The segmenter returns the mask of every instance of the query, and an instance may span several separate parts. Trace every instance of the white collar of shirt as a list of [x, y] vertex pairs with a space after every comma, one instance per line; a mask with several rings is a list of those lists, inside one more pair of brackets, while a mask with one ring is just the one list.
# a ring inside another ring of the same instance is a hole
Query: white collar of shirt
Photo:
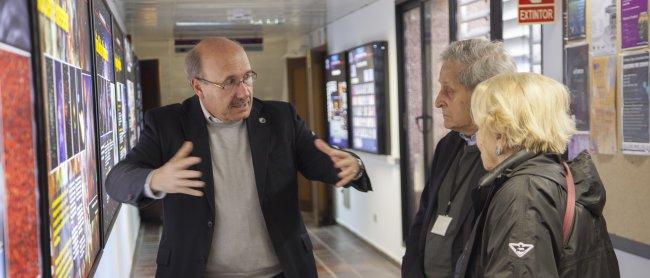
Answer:
[[464, 134], [459, 132], [460, 137], [464, 140], [465, 140], [468, 146], [472, 146], [476, 145], [476, 135], [474, 134], [468, 137], [469, 136], [464, 135]]
[[209, 124], [219, 124], [223, 123], [223, 121], [215, 117], [208, 111], [207, 110], [201, 100], [199, 100], [202, 111], [204, 115], [204, 116]]

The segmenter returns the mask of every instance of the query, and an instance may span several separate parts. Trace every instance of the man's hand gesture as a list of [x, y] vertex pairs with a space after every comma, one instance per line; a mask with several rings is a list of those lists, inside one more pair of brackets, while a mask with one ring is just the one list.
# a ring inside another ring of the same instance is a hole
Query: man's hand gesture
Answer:
[[354, 156], [347, 152], [335, 149], [331, 147], [321, 139], [315, 139], [315, 146], [322, 152], [329, 156], [334, 163], [334, 167], [340, 170], [338, 177], [341, 179], [336, 183], [336, 187], [341, 187], [349, 183], [358, 175], [361, 170], [359, 164], [357, 160]]
[[174, 156], [169, 161], [159, 168], [154, 170], [150, 182], [150, 187], [154, 194], [158, 192], [173, 193], [180, 193], [199, 197], [203, 196], [203, 193], [195, 188], [202, 188], [206, 185], [203, 181], [197, 180], [202, 175], [200, 171], [188, 170], [191, 166], [201, 162], [201, 158], [189, 156], [193, 147], [192, 142], [186, 141]]

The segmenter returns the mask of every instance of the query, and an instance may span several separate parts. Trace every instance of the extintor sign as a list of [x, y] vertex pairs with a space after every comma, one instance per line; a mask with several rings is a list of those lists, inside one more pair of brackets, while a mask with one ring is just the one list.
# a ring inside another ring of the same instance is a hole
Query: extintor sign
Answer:
[[553, 23], [555, 20], [556, 11], [555, 13], [555, 0], [518, 0], [518, 24], [542, 24]]

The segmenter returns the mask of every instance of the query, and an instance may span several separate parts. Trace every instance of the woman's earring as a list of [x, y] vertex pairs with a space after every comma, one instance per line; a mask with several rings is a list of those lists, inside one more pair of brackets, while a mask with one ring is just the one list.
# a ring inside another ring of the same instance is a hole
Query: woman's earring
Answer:
[[502, 150], [500, 146], [497, 146], [496, 149], [496, 156], [500, 156], [502, 152]]

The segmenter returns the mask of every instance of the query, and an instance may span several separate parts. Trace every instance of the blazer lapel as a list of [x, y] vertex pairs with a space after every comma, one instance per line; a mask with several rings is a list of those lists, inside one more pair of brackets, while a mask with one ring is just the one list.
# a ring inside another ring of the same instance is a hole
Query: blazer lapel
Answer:
[[193, 148], [192, 155], [200, 157], [201, 161], [196, 167], [202, 174], [201, 180], [205, 182], [206, 185], [204, 193], [205, 199], [207, 200], [211, 215], [214, 216], [215, 210], [214, 185], [213, 180], [212, 164], [209, 137], [206, 120], [200, 105], [198, 97], [194, 96], [184, 104], [183, 128], [185, 135], [185, 140], [193, 142]]
[[263, 104], [258, 100], [254, 98], [251, 114], [246, 120], [246, 124], [247, 128], [252, 160], [253, 164], [256, 183], [260, 203], [263, 204], [264, 188], [265, 190], [269, 149], [270, 143], [270, 120], [263, 110]]

